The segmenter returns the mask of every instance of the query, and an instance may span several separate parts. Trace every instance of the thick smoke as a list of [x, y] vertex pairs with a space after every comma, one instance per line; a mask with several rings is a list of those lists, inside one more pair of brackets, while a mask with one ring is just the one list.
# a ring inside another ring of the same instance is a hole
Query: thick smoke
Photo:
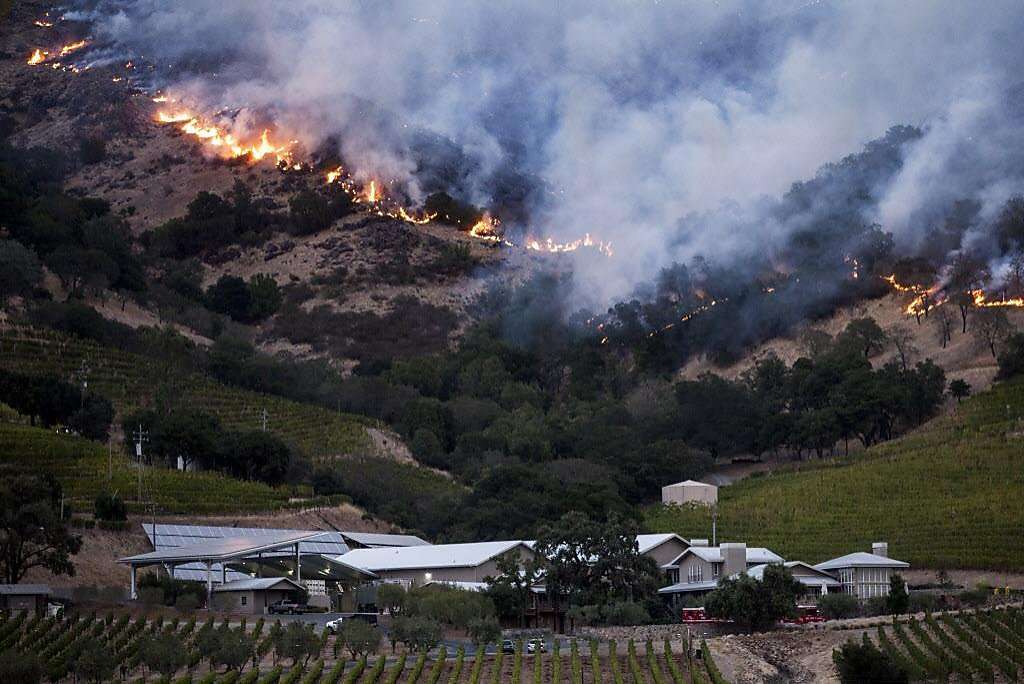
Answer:
[[[487, 204], [493, 197], [495, 176], [510, 166], [542, 181], [541, 197], [531, 215], [530, 232], [567, 240], [588, 233], [613, 243], [617, 258], [582, 258], [577, 266], [579, 291], [598, 306], [628, 293], [662, 267], [700, 254], [720, 260], [758, 252], [794, 228], [771, 219], [764, 208], [798, 179], [812, 177], [819, 166], [853, 152], [897, 123], [921, 126], [926, 135], [908, 147], [906, 164], [875, 193], [880, 199], [870, 217], [910, 249], [920, 244], [925, 231], [957, 197], [976, 196], [989, 214], [1022, 185], [1013, 151], [1021, 138], [1007, 99], [1024, 59], [1024, 8], [1015, 0], [969, 3], [954, 0], [762, 3], [745, 0], [654, 2], [520, 0], [513, 3], [399, 0], [382, 1], [262, 0], [99, 0], [79, 9], [96, 19], [99, 39], [153, 61], [170, 82], [191, 92], [212, 108], [247, 106], [266, 112], [312, 147], [335, 135], [346, 159], [354, 160], [360, 172], [403, 182], [412, 196], [424, 192], [408, 131], [426, 129], [457, 143], [470, 172], [454, 175], [467, 199]], [[680, 224], [701, 215], [700, 228], [680, 239]]]

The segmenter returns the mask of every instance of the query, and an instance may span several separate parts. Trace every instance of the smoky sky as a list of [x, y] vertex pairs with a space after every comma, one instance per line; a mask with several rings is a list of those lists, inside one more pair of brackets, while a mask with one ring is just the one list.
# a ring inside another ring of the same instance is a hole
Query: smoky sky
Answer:
[[[520, 0], [504, 3], [461, 0], [390, 0], [339, 2], [304, 0], [102, 0], [75, 8], [96, 21], [93, 30], [101, 42], [166, 67], [162, 77], [210, 107], [246, 107], [267, 112], [311, 146], [342, 130], [341, 149], [362, 174], [397, 179], [417, 194], [416, 164], [394, 140], [394, 126], [382, 127], [353, 102], [371, 102], [407, 127], [430, 130], [455, 142], [474, 163], [466, 199], [487, 204], [493, 170], [510, 162], [545, 181], [545, 209], [534, 214], [529, 232], [568, 241], [587, 233], [614, 244], [614, 259], [585, 254], [576, 265], [581, 303], [601, 305], [627, 294], [662, 266], [700, 254], [718, 260], [767, 249], [791, 229], [768, 218], [767, 200], [900, 123], [922, 127], [926, 134], [909, 148], [903, 169], [875, 193], [882, 198], [867, 217], [895, 235], [898, 244], [912, 250], [952, 198], [965, 194], [978, 198], [989, 213], [1023, 185], [1010, 151], [1021, 138], [1005, 102], [1024, 62], [1024, 8], [1018, 1], [777, 1]], [[700, 232], [678, 240], [679, 223], [693, 214], [705, 217]]]

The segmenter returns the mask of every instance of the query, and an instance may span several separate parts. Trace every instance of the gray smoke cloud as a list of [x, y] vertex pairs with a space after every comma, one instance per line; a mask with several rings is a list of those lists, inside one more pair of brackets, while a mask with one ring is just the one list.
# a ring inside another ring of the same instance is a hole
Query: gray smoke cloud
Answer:
[[[701, 254], [717, 260], [765, 250], [791, 228], [768, 219], [765, 200], [900, 123], [922, 126], [926, 134], [909, 148], [905, 165], [877, 194], [881, 198], [870, 217], [912, 249], [949, 202], [966, 194], [980, 198], [987, 213], [1023, 186], [1007, 144], [1020, 133], [1005, 102], [1024, 57], [1024, 7], [1016, 0], [967, 3], [950, 0], [779, 1], [519, 0], [513, 3], [398, 0], [368, 1], [276, 0], [100, 0], [80, 8], [101, 40], [167, 67], [163, 76], [213, 108], [245, 106], [269, 112], [282, 125], [301, 132], [310, 147], [337, 133], [343, 153], [365, 174], [402, 181], [412, 196], [422, 193], [403, 130], [428, 129], [455, 142], [473, 163], [466, 189], [470, 200], [487, 203], [493, 172], [508, 164], [544, 180], [544, 207], [533, 214], [530, 232], [569, 241], [587, 233], [614, 244], [616, 258], [584, 256], [576, 266], [580, 303], [599, 306], [631, 292], [663, 266]], [[692, 214], [704, 217], [699, 232], [677, 240], [677, 225]]]

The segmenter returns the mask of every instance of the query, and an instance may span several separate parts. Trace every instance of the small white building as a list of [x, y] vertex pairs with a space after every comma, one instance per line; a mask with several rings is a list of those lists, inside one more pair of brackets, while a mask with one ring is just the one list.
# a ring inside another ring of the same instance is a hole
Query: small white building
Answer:
[[680, 505], [688, 503], [694, 503], [711, 506], [717, 504], [718, 494], [718, 486], [691, 480], [684, 481], [662, 487], [662, 503], [666, 505]]
[[871, 598], [888, 596], [890, 587], [890, 578], [894, 571], [908, 568], [909, 564], [888, 557], [888, 548], [886, 543], [880, 542], [872, 545], [872, 552], [855, 552], [815, 565], [815, 569], [827, 572], [837, 578], [841, 585], [841, 592], [854, 596], [860, 600], [866, 600]]

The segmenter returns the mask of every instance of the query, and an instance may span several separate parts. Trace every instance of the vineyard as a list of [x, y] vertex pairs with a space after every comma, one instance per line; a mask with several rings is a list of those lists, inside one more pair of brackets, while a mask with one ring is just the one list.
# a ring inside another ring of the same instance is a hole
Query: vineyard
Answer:
[[[196, 618], [169, 620], [110, 614], [75, 615], [69, 618], [26, 617], [24, 613], [0, 621], [0, 652], [35, 653], [40, 659], [47, 681], [124, 679], [185, 684], [391, 684], [502, 684], [592, 684], [599, 681], [619, 684], [725, 684], [705, 643], [675, 649], [667, 640], [662, 644], [626, 642], [624, 650], [613, 642], [570, 642], [567, 648], [555, 643], [553, 653], [526, 654], [523, 641], [517, 642], [514, 652], [485, 654], [485, 649], [441, 646], [428, 653], [372, 654], [349, 660], [341, 642], [329, 634], [309, 635], [311, 646], [299, 657], [290, 654], [282, 627], [259, 618], [254, 624], [217, 622], [211, 617], [200, 623]], [[159, 639], [178, 645], [174, 657], [153, 657], [147, 645]], [[218, 638], [224, 643], [241, 643], [243, 649], [223, 656], [212, 653], [208, 645]]]
[[1024, 668], [1024, 611], [1020, 607], [969, 613], [927, 615], [922, 619], [911, 619], [906, 622], [877, 627], [874, 637], [875, 644], [906, 671], [914, 681], [948, 681], [952, 676], [964, 681], [1017, 681]]
[[[97, 494], [109, 491], [120, 493], [132, 510], [139, 511], [143, 508], [137, 500], [138, 469], [119, 448], [108, 451], [106, 446], [81, 438], [20, 424], [0, 421], [0, 464], [22, 467], [33, 472], [47, 472], [53, 474], [60, 482], [73, 507], [90, 510]], [[286, 488], [276, 488], [260, 483], [237, 480], [213, 472], [185, 472], [169, 469], [146, 467], [143, 473], [143, 501], [154, 503], [163, 513], [210, 513], [266, 511], [286, 506], [291, 492]]]
[[218, 417], [225, 428], [236, 430], [261, 428], [265, 410], [267, 417], [267, 428], [305, 456], [316, 457], [350, 453], [369, 453], [371, 444], [364, 428], [373, 422], [367, 419], [289, 400], [230, 387], [198, 374], [184, 372], [172, 364], [157, 362], [144, 357], [51, 331], [14, 327], [0, 331], [0, 367], [24, 373], [53, 374], [68, 382], [83, 383], [109, 399], [121, 415], [148, 404], [160, 393]]
[[[894, 556], [916, 567], [1021, 570], [1024, 554], [1024, 508], [1019, 505], [1024, 493], [1024, 380], [995, 385], [991, 390], [964, 401], [953, 416], [940, 417], [904, 438], [870, 448], [861, 454], [746, 479], [721, 489], [718, 507], [718, 538], [768, 547], [786, 557], [815, 563], [853, 551], [869, 549], [872, 541], [887, 540]], [[656, 506], [647, 510], [648, 531], [676, 532], [687, 538], [712, 536], [709, 512], [692, 508]]]

